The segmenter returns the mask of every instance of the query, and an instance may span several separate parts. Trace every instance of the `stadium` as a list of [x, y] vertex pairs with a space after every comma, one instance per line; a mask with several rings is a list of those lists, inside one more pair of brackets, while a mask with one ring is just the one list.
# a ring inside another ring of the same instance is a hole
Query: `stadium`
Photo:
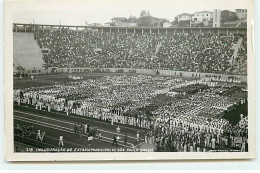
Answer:
[[13, 97], [14, 107], [14, 152], [109, 152], [113, 151], [122, 152], [216, 152], [220, 151], [247, 152], [248, 148], [247, 52], [247, 27], [180, 27], [176, 28], [148, 27], [121, 27], [87, 26], [49, 25], [13, 23], [14, 79]]

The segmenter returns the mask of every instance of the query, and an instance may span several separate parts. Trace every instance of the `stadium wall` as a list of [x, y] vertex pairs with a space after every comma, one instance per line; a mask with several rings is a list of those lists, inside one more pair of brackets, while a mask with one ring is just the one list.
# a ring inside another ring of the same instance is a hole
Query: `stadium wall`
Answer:
[[66, 73], [70, 74], [73, 73], [123, 73], [128, 73], [143, 74], [150, 75], [171, 76], [182, 77], [191, 78], [195, 78], [211, 76], [218, 76], [226, 78], [227, 77], [235, 77], [241, 81], [242, 82], [247, 82], [247, 76], [243, 75], [220, 74], [214, 73], [191, 72], [184, 71], [164, 70], [141, 69], [125, 68], [54, 68], [50, 69], [40, 69], [28, 70], [24, 70], [24, 73], [26, 73], [29, 75], [53, 74]]
[[58, 68], [57, 70], [56, 68], [56, 73], [85, 73], [89, 72], [92, 73], [92, 72], [101, 71], [105, 73], [130, 73], [143, 74], [152, 75], [171, 76], [181, 77], [192, 78], [197, 78], [201, 77], [212, 76], [229, 77], [234, 77], [238, 78], [241, 82], [247, 82], [247, 76], [243, 75], [238, 75], [220, 74], [212, 73], [192, 72], [183, 71], [165, 70], [161, 70], [143, 69], [123, 68]]
[[27, 70], [23, 71], [29, 75], [53, 74], [66, 73], [70, 74], [73, 73], [123, 73], [121, 74], [126, 73], [143, 74], [150, 75], [171, 76], [179, 77], [192, 78], [197, 78], [211, 76], [219, 76], [224, 78], [229, 77], [235, 77], [241, 81], [242, 82], [247, 82], [247, 76], [243, 75], [220, 74], [214, 73], [191, 72], [184, 71], [164, 70], [141, 69], [126, 68], [51, 68], [47, 69], [41, 69]]

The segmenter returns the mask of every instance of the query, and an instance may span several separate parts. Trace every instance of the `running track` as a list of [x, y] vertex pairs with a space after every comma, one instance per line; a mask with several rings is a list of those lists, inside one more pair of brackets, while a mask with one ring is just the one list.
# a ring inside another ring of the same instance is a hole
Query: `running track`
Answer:
[[[119, 125], [111, 125], [105, 122], [99, 121], [93, 119], [89, 120], [84, 117], [78, 117], [64, 118], [65, 115], [54, 116], [58, 113], [54, 113], [51, 115], [44, 115], [44, 111], [37, 113], [34, 112], [17, 110], [15, 108], [14, 113], [14, 125], [19, 124], [32, 124], [34, 127], [34, 135], [28, 138], [19, 139], [20, 142], [24, 140], [31, 145], [38, 143], [38, 146], [42, 144], [49, 147], [57, 147], [59, 135], [64, 135], [64, 147], [79, 148], [84, 148], [89, 147], [90, 142], [87, 140], [88, 134], [86, 134], [81, 137], [77, 134], [74, 133], [74, 123], [86, 123], [93, 127], [93, 126], [97, 126], [98, 130], [102, 133], [102, 138], [99, 142], [96, 137], [91, 143], [91, 148], [114, 148], [117, 146], [112, 146], [113, 138], [116, 133], [116, 129]], [[136, 135], [137, 129], [134, 127], [125, 127], [122, 125], [120, 125], [121, 130], [120, 133], [120, 138], [118, 142], [118, 147], [123, 148], [134, 148], [138, 146], [143, 143], [144, 134], [144, 130], [139, 130], [141, 139], [139, 143], [136, 140]], [[45, 137], [43, 141], [36, 140], [36, 132], [39, 128], [42, 132], [45, 131]], [[124, 138], [126, 131], [128, 136], [126, 145], [124, 143]]]

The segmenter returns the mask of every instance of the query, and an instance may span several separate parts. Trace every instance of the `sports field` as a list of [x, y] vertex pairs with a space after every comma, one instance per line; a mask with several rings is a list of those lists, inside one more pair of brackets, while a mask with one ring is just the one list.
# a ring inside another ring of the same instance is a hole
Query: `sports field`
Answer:
[[[15, 105], [14, 115], [15, 137], [15, 141], [19, 143], [23, 143], [28, 146], [34, 147], [45, 148], [58, 148], [59, 136], [63, 134], [64, 140], [64, 148], [73, 148], [73, 150], [77, 150], [79, 148], [90, 148], [86, 151], [95, 151], [99, 149], [105, 149], [109, 150], [115, 148], [118, 150], [123, 149], [123, 151], [130, 151], [135, 148], [137, 148], [144, 143], [143, 137], [144, 133], [144, 129], [138, 128], [133, 128], [128, 126], [124, 126], [117, 124], [112, 125], [106, 122], [94, 119], [76, 116], [67, 116], [63, 114], [59, 113], [53, 113], [42, 111], [37, 111], [31, 107], [19, 106]], [[90, 127], [97, 127], [99, 133], [100, 131], [103, 137], [99, 140], [96, 136], [92, 141], [88, 141], [88, 133], [85, 134], [75, 133], [74, 127], [75, 123], [87, 123]], [[22, 125], [22, 124], [33, 125], [33, 131], [34, 133], [28, 136], [22, 136], [16, 128], [17, 124]], [[120, 127], [120, 138], [118, 142], [118, 146], [112, 145], [113, 141], [113, 136], [117, 133], [115, 128]], [[45, 132], [45, 135], [42, 141], [36, 139], [37, 130], [41, 130], [41, 132]], [[135, 135], [137, 131], [138, 130], [142, 139], [137, 143]], [[127, 134], [127, 142], [124, 143], [126, 132]], [[154, 147], [148, 144], [149, 148], [153, 148]]]
[[[36, 87], [50, 85], [57, 83], [55, 84], [60, 84], [69, 82], [74, 80], [69, 79], [68, 76], [71, 75], [82, 77], [83, 77], [83, 80], [101, 78], [99, 77], [110, 76], [116, 76], [123, 75], [120, 73], [86, 73], [70, 74], [63, 73], [59, 74], [48, 74], [35, 76], [35, 79], [33, 80], [30, 79], [30, 77], [24, 77], [21, 79], [18, 77], [14, 77], [13, 83], [14, 85], [14, 89], [21, 89], [31, 87]], [[128, 73], [124, 73], [124, 75], [134, 75], [132, 74]]]
[[[53, 111], [49, 112], [46, 110], [37, 110], [35, 107], [25, 104], [18, 105], [14, 103], [14, 130], [15, 150], [18, 152], [71, 152], [76, 151], [87, 152], [110, 151], [129, 151], [127, 152], [136, 151], [156, 151], [154, 144], [146, 143], [144, 141], [146, 129], [134, 126], [116, 123], [112, 125], [110, 121], [104, 121], [100, 119], [96, 119], [89, 117], [84, 117], [77, 115], [67, 115], [63, 112], [57, 112]], [[82, 80], [95, 79], [107, 76], [123, 76], [119, 73], [89, 73], [67, 74], [49, 74], [36, 76], [34, 80], [32, 80], [28, 77], [20, 78], [14, 78], [14, 89], [22, 89], [32, 87], [39, 87], [47, 85], [60, 84], [68, 83], [75, 80], [69, 79], [68, 75], [72, 75], [82, 77]], [[236, 106], [230, 111], [226, 112], [223, 118], [227, 120], [233, 125], [237, 124], [240, 119], [240, 112], [247, 116], [247, 104], [248, 103]], [[90, 132], [84, 133], [75, 133], [75, 124], [88, 124], [92, 128], [96, 127], [97, 129], [93, 140], [88, 140]], [[16, 127], [20, 125], [33, 126], [33, 130], [29, 133], [25, 135]], [[113, 141], [114, 137], [117, 133], [116, 128], [120, 127], [120, 131], [118, 145], [113, 145]], [[64, 139], [64, 147], [58, 147], [59, 137], [62, 135]], [[43, 140], [36, 139], [38, 130], [45, 134]], [[138, 131], [140, 135], [140, 139], [138, 142], [136, 136]], [[97, 135], [100, 132], [103, 138], [99, 139]], [[124, 75], [131, 76], [137, 74], [130, 74], [124, 73]], [[238, 88], [232, 91], [241, 90]]]
[[[18, 152], [48, 152], [52, 149], [58, 150], [59, 135], [63, 135], [64, 139], [64, 147], [59, 150], [60, 152], [69, 150], [73, 148], [71, 152], [75, 150], [84, 152], [89, 151], [95, 152], [96, 151], [129, 151], [127, 152], [136, 151], [154, 151], [155, 147], [151, 144], [144, 144], [144, 137], [145, 129], [114, 123], [112, 126], [111, 123], [87, 117], [83, 117], [75, 115], [68, 116], [60, 112], [49, 112], [42, 110], [41, 111], [27, 105], [21, 104], [19, 107], [16, 103], [14, 106], [14, 117], [15, 149]], [[73, 80], [68, 79], [68, 74], [58, 74], [54, 75], [41, 75], [32, 80], [28, 77], [22, 79], [18, 78], [14, 78], [14, 89], [21, 89], [31, 87], [35, 87], [68, 82]], [[88, 133], [85, 134], [75, 133], [75, 123], [80, 124], [87, 124], [91, 127], [97, 127], [97, 132], [101, 132], [102, 138], [98, 140], [97, 134], [92, 141], [88, 141]], [[17, 124], [30, 126], [33, 125], [33, 133], [29, 135], [22, 135], [17, 128]], [[81, 76], [85, 79], [94, 79], [102, 77], [106, 75], [121, 75], [116, 73], [100, 74], [88, 74], [77, 74], [77, 76]], [[120, 127], [120, 137], [118, 141], [118, 146], [112, 145], [114, 136], [117, 134], [116, 128]], [[41, 130], [41, 133], [46, 132], [42, 141], [36, 138], [37, 134], [37, 130]], [[137, 141], [136, 136], [137, 130], [140, 135], [140, 142]], [[42, 150], [39, 148], [48, 148], [49, 150]], [[125, 142], [125, 138], [127, 138], [127, 142]], [[130, 73], [125, 75], [131, 75]]]

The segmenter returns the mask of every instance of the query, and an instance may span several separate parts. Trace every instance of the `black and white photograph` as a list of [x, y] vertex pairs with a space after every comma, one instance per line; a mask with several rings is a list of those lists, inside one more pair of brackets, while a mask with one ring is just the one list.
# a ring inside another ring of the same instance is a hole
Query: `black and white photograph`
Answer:
[[9, 93], [6, 97], [5, 106], [7, 154], [13, 155], [8, 160], [53, 160], [58, 153], [59, 158], [54, 160], [79, 160], [75, 155], [79, 154], [80, 160], [119, 159], [123, 156], [123, 160], [156, 159], [186, 159], [255, 158], [255, 152], [255, 117], [253, 36], [253, 1], [241, 0], [235, 1], [199, 0], [165, 0], [157, 1], [151, 0], [131, 1], [114, 0], [108, 1], [88, 0], [76, 2], [34, 3], [10, 2], [5, 4], [5, 35], [6, 42], [5, 53], [5, 90]]

